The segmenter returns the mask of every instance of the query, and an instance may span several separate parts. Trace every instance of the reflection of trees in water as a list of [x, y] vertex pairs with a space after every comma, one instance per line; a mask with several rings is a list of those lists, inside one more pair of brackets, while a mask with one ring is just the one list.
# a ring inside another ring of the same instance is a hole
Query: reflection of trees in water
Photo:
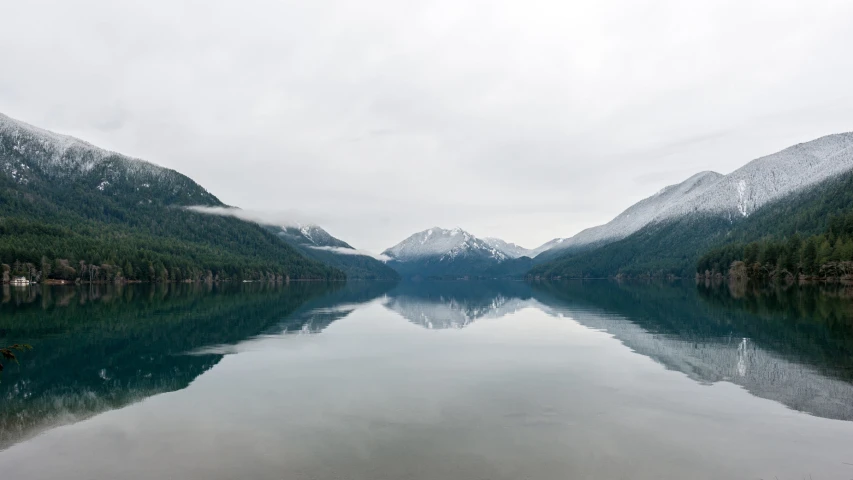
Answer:
[[[303, 307], [309, 304], [328, 305], [328, 301], [344, 301], [348, 298], [374, 294], [374, 290], [350, 286], [294, 282], [288, 285], [238, 284], [207, 285], [199, 284], [56, 287], [32, 288], [33, 292], [11, 293], [0, 305], [0, 341], [32, 343], [36, 347], [20, 365], [6, 370], [0, 388], [3, 404], [0, 416], [0, 449], [55, 423], [65, 423], [109, 409], [117, 408], [154, 394], [185, 388], [191, 381], [222, 359], [222, 354], [184, 355], [190, 351], [211, 345], [233, 344], [266, 331], [299, 330], [306, 320]], [[314, 328], [319, 329], [337, 317], [314, 318]]]
[[728, 381], [742, 386], [754, 395], [777, 401], [792, 408], [830, 418], [853, 419], [853, 342], [853, 318], [850, 299], [837, 287], [824, 288], [795, 286], [783, 289], [756, 288], [749, 284], [734, 289], [727, 283], [700, 285], [651, 282], [568, 281], [552, 283], [426, 282], [420, 284], [403, 284], [388, 294], [387, 306], [411, 321], [427, 328], [457, 328], [466, 326], [481, 318], [498, 317], [527, 306], [532, 306], [552, 315], [563, 314], [590, 328], [606, 331], [634, 351], [703, 384]]
[[832, 290], [807, 287], [744, 292], [740, 297], [733, 296], [726, 285], [710, 286], [675, 286], [652, 283], [570, 282], [535, 285], [537, 300], [562, 310], [583, 325], [607, 331], [635, 351], [654, 359], [668, 368], [680, 371], [700, 382], [730, 381], [740, 385], [756, 396], [776, 400], [792, 408], [830, 418], [853, 419], [853, 367], [853, 318], [850, 314], [850, 300], [839, 296]]
[[726, 286], [708, 286], [700, 285], [697, 289], [698, 295], [713, 311], [724, 312], [730, 317], [730, 321], [738, 326], [763, 346], [779, 352], [791, 358], [814, 365], [824, 371], [853, 382], [853, 302], [848, 287], [807, 285], [773, 286], [751, 286], [736, 296], [731, 295]]
[[18, 353], [26, 351], [31, 350], [31, 346], [27, 344], [15, 344], [5, 347], [0, 347], [0, 372], [4, 371], [4, 362], [12, 362], [17, 363], [18, 361], [17, 357]]

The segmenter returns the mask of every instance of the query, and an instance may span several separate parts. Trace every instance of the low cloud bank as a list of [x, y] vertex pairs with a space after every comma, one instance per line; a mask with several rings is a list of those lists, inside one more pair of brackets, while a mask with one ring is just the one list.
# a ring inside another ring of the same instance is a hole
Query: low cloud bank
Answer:
[[271, 225], [285, 227], [297, 227], [308, 224], [314, 223], [303, 215], [294, 211], [287, 211], [271, 212], [246, 210], [234, 207], [189, 206], [184, 208], [188, 210], [204, 214], [224, 216], [231, 217], [264, 225]]
[[351, 249], [342, 247], [322, 246], [311, 246], [312, 249], [328, 251], [338, 254], [348, 255], [367, 256], [378, 260], [384, 262], [391, 260], [391, 257], [381, 254], [376, 254], [368, 251], [356, 249]]
[[[315, 221], [310, 220], [304, 215], [294, 211], [286, 211], [274, 212], [246, 210], [234, 207], [187, 206], [186, 210], [204, 214], [231, 217], [264, 225], [278, 226], [285, 228], [290, 227], [299, 228], [306, 225], [316, 225]], [[328, 251], [338, 254], [348, 255], [367, 256], [385, 262], [392, 260], [388, 256], [363, 250], [339, 247], [311, 246], [309, 248]]]

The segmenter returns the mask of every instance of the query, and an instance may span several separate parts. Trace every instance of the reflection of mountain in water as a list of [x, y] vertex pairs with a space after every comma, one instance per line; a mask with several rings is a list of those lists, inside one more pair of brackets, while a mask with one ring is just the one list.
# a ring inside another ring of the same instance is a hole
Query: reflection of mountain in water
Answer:
[[287, 323], [277, 325], [271, 333], [292, 332], [294, 326], [298, 326], [301, 333], [318, 333], [333, 322], [348, 315], [360, 306], [385, 294], [395, 286], [395, 282], [377, 281], [365, 281], [363, 282], [350, 282], [342, 285], [324, 295], [309, 300], [290, 315]]
[[[779, 311], [768, 311], [761, 315], [729, 305], [706, 301], [707, 297], [700, 297], [695, 287], [682, 288], [669, 286], [639, 285], [620, 286], [610, 282], [565, 282], [560, 284], [536, 286], [537, 298], [587, 327], [606, 331], [633, 350], [702, 383], [727, 381], [741, 386], [754, 395], [777, 401], [791, 408], [827, 418], [853, 420], [853, 385], [849, 375], [853, 349], [853, 319], [847, 317], [845, 326], [836, 320], [822, 323], [816, 319], [808, 320]], [[806, 294], [819, 299], [821, 292], [813, 291]], [[804, 295], [801, 290], [781, 295]]]
[[158, 393], [181, 389], [221, 360], [222, 354], [208, 353], [189, 355], [185, 353], [212, 345], [230, 345], [264, 332], [301, 331], [319, 331], [342, 314], [312, 313], [317, 309], [331, 309], [337, 303], [359, 302], [382, 294], [377, 284], [337, 286], [308, 283], [295, 283], [283, 286], [257, 284], [225, 286], [185, 285], [90, 288], [57, 287], [10, 293], [0, 305], [0, 339], [7, 343], [17, 342], [33, 344], [35, 348], [23, 357], [20, 366], [9, 368], [3, 373], [0, 390], [3, 400], [0, 416], [0, 448], [5, 448], [54, 424], [73, 422], [105, 410], [117, 408]]
[[587, 327], [608, 332], [634, 351], [651, 358], [670, 369], [682, 372], [695, 381], [709, 384], [724, 380], [741, 386], [754, 395], [777, 401], [791, 408], [828, 418], [853, 420], [853, 302], [813, 289], [775, 291], [734, 299], [727, 290], [699, 289], [692, 285], [621, 284], [606, 281], [532, 284], [516, 282], [428, 282], [400, 285], [388, 294], [387, 306], [412, 322], [427, 328], [462, 328], [479, 319], [500, 317], [526, 307], [534, 307], [552, 315], [569, 317]]
[[504, 316], [535, 304], [530, 286], [521, 282], [469, 282], [440, 281], [436, 282], [403, 282], [388, 294], [386, 306], [411, 322], [429, 329], [462, 328], [481, 318], [495, 318]]

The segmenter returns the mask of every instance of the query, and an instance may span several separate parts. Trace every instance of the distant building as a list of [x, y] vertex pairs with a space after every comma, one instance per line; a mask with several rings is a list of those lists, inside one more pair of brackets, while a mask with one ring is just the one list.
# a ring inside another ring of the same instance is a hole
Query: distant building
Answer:
[[24, 277], [16, 277], [11, 280], [11, 285], [22, 286], [30, 285], [31, 282]]

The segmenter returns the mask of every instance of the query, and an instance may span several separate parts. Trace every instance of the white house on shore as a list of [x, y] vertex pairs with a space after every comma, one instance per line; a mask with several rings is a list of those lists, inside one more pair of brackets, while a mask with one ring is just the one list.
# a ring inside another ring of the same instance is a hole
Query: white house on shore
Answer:
[[32, 283], [24, 277], [14, 277], [10, 283], [11, 285], [20, 286], [24, 286], [29, 285]]

